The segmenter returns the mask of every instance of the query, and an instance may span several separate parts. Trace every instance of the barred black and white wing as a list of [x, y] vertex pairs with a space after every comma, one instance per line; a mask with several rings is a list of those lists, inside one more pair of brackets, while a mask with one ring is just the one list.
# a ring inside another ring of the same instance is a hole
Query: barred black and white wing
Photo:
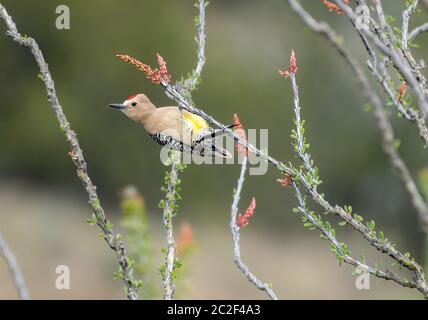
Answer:
[[231, 158], [230, 153], [226, 150], [218, 146], [216, 139], [215, 139], [217, 135], [221, 135], [220, 132], [222, 130], [210, 128], [202, 129], [195, 138], [192, 145], [193, 153], [197, 153], [201, 156], [215, 155], [216, 157]]
[[170, 136], [161, 133], [158, 133], [154, 134], [150, 134], [151, 138], [160, 145], [162, 146], [166, 146], [168, 148], [182, 152], [186, 152], [191, 153], [192, 151], [192, 147], [182, 142], [177, 140]]

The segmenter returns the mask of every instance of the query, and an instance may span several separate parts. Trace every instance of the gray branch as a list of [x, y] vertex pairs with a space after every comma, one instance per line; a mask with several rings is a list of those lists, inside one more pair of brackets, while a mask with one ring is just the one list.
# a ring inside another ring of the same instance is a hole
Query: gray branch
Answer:
[[391, 280], [399, 284], [404, 287], [415, 288], [418, 286], [413, 282], [409, 281], [395, 273], [388, 270], [383, 271], [370, 266], [351, 257], [347, 251], [345, 244], [338, 241], [336, 237], [331, 230], [330, 230], [312, 213], [308, 211], [304, 198], [298, 186], [294, 181], [291, 184], [295, 192], [296, 197], [298, 201], [298, 205], [297, 209], [302, 213], [306, 221], [307, 221], [325, 237], [330, 243], [340, 257], [342, 261], [355, 267], [360, 268], [379, 278], [387, 280]]
[[390, 99], [397, 110], [404, 118], [414, 123], [418, 129], [421, 138], [423, 139], [425, 146], [428, 146], [428, 127], [427, 129], [425, 118], [423, 113], [412, 108], [404, 106], [402, 102], [398, 100], [397, 95], [390, 86], [389, 84], [392, 80], [388, 73], [388, 65], [389, 61], [386, 57], [379, 67], [381, 68], [380, 72], [369, 60], [368, 65], [369, 69], [377, 80], [382, 86], [389, 99]]
[[409, 38], [408, 30], [410, 19], [412, 15], [416, 10], [420, 0], [413, 0], [413, 2], [403, 11], [402, 16], [402, 27], [401, 34], [402, 32], [401, 50], [403, 55], [415, 77], [415, 78], [419, 84], [422, 91], [425, 95], [426, 101], [428, 98], [428, 93], [427, 80], [422, 72], [422, 68], [421, 64], [417, 62], [408, 46]]
[[294, 74], [290, 75], [292, 84], [293, 96], [293, 107], [295, 119], [296, 131], [296, 145], [295, 147], [298, 155], [301, 159], [304, 165], [305, 169], [308, 173], [312, 173], [314, 169], [309, 154], [305, 152], [305, 143], [303, 134], [302, 129], [303, 131], [303, 124], [301, 119], [300, 110], [300, 103], [298, 91], [298, 87], [296, 82], [296, 78]]
[[134, 278], [134, 272], [127, 257], [124, 245], [119, 235], [112, 231], [112, 224], [107, 220], [96, 191], [96, 187], [88, 175], [86, 162], [76, 134], [72, 129], [65, 115], [57, 97], [54, 83], [47, 64], [41, 51], [37, 43], [33, 38], [21, 35], [11, 17], [7, 12], [5, 8], [0, 4], [0, 17], [5, 21], [7, 29], [6, 35], [21, 46], [29, 49], [34, 57], [39, 68], [47, 92], [48, 100], [57, 119], [61, 130], [70, 146], [70, 155], [77, 170], [77, 174], [88, 196], [90, 206], [93, 212], [94, 223], [98, 225], [103, 233], [105, 240], [116, 255], [120, 269], [120, 274], [126, 288], [126, 292], [128, 299], [133, 300], [137, 299], [138, 283]]
[[417, 27], [411, 31], [408, 37], [408, 41], [412, 41], [413, 40], [420, 34], [428, 31], [428, 23], [425, 23], [418, 27]]
[[[424, 113], [425, 119], [428, 115], [428, 90], [426, 86], [426, 81], [424, 76], [422, 75], [420, 65], [416, 63], [409, 50], [404, 49], [400, 51], [396, 49], [384, 35], [378, 26], [373, 23], [372, 22], [370, 28], [360, 28], [356, 27], [357, 23], [357, 17], [353, 10], [341, 0], [333, 0], [350, 20], [361, 37], [371, 40], [374, 45], [379, 49], [382, 54], [389, 58], [405, 80], [413, 90], [415, 92], [420, 110]], [[359, 4], [365, 1], [359, 0]]]
[[[372, 87], [369, 80], [359, 64], [347, 49], [337, 39], [339, 38], [335, 31], [325, 22], [318, 22], [303, 8], [297, 0], [288, 0], [290, 6], [293, 10], [312, 31], [323, 36], [338, 52], [340, 55], [351, 68], [361, 88], [364, 95], [372, 104], [374, 108], [374, 115], [376, 119], [377, 126], [381, 135], [384, 152], [386, 153], [392, 166], [396, 169], [401, 181], [411, 200], [412, 204], [417, 211], [423, 228], [428, 228], [428, 209], [425, 202], [418, 189], [405, 163], [395, 148], [395, 139], [392, 126], [385, 112], [382, 101], [376, 92]], [[426, 133], [426, 127], [420, 130]], [[392, 93], [392, 99], [396, 100]], [[419, 120], [424, 122], [423, 118]]]
[[408, 31], [410, 18], [411, 16], [415, 11], [419, 2], [419, 0], [413, 0], [413, 3], [409, 5], [409, 7], [403, 11], [402, 18], [402, 30], [401, 49], [404, 50], [408, 50]]
[[381, 0], [377, 0], [374, 4], [381, 26], [386, 32], [388, 32], [392, 42], [395, 43], [397, 42], [397, 39], [392, 27], [391, 26], [391, 25], [387, 23], [385, 15], [383, 9], [382, 1]]
[[197, 24], [196, 22], [197, 32], [196, 40], [197, 48], [197, 62], [195, 68], [189, 76], [183, 83], [185, 88], [191, 92], [196, 89], [201, 80], [201, 74], [206, 61], [205, 54], [206, 31], [205, 30], [206, 21], [205, 16], [205, 9], [208, 4], [205, 0], [197, 0], [195, 5], [198, 9]]
[[6, 242], [1, 233], [0, 234], [0, 254], [5, 261], [7, 265], [11, 275], [17, 291], [19, 295], [22, 300], [26, 300], [30, 299], [28, 291], [22, 273], [14, 255], [12, 251]]
[[[425, 146], [428, 146], [428, 130], [426, 125], [425, 116], [423, 112], [415, 110], [410, 107], [405, 107], [396, 97], [396, 93], [389, 87], [388, 83], [390, 79], [388, 73], [386, 59], [384, 59], [382, 72], [379, 72], [377, 64], [372, 61], [369, 64], [369, 68], [375, 77], [382, 86], [387, 95], [393, 103], [399, 113], [407, 120], [414, 123], [418, 129], [420, 135], [424, 142]], [[376, 10], [380, 21], [381, 27], [389, 34], [392, 43], [397, 43], [396, 36], [391, 26], [386, 22], [381, 1], [380, 0], [375, 2]], [[370, 56], [377, 54], [369, 47], [368, 49]], [[366, 42], [368, 41], [365, 36], [360, 33], [361, 38]], [[406, 49], [407, 55], [409, 55], [410, 51]]]
[[236, 189], [234, 193], [233, 202], [231, 208], [231, 213], [230, 228], [232, 235], [233, 241], [233, 245], [234, 261], [237, 266], [242, 272], [247, 279], [259, 290], [266, 291], [267, 295], [273, 300], [277, 300], [277, 297], [272, 288], [270, 284], [261, 282], [249, 269], [243, 261], [241, 257], [240, 250], [240, 229], [237, 224], [238, 207], [246, 172], [248, 159], [246, 155], [242, 161], [240, 175], [238, 180]]
[[173, 280], [173, 276], [175, 268], [176, 258], [175, 256], [176, 252], [176, 245], [173, 233], [173, 225], [172, 221], [176, 211], [177, 189], [179, 182], [179, 176], [178, 178], [179, 170], [178, 166], [180, 160], [178, 152], [171, 152], [170, 158], [171, 162], [171, 171], [167, 173], [166, 179], [167, 181], [165, 201], [163, 212], [163, 222], [165, 230], [165, 235], [167, 243], [167, 249], [163, 276], [164, 294], [164, 300], [172, 300], [174, 295], [175, 287]]

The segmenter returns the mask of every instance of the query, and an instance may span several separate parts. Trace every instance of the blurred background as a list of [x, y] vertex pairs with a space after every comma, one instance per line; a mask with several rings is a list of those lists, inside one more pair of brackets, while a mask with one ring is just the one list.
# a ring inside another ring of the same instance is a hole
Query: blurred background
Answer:
[[[351, 204], [356, 212], [370, 220], [404, 251], [410, 251], [421, 263], [424, 259], [424, 237], [406, 194], [383, 152], [372, 114], [365, 111], [365, 101], [348, 68], [330, 46], [307, 29], [282, 0], [261, 1], [214, 0], [207, 8], [207, 61], [202, 82], [193, 96], [195, 104], [224, 123], [230, 123], [236, 111], [247, 128], [269, 128], [269, 153], [280, 160], [298, 162], [293, 153], [289, 136], [292, 125], [292, 97], [289, 82], [279, 77], [276, 70], [288, 67], [290, 49], [295, 49], [299, 68], [298, 79], [310, 151], [321, 171], [322, 190], [332, 204]], [[66, 114], [78, 136], [107, 215], [121, 232], [127, 232], [120, 227], [121, 211], [119, 191], [127, 185], [135, 185], [144, 199], [147, 215], [148, 235], [153, 246], [152, 268], [147, 269], [154, 288], [153, 298], [161, 296], [161, 281], [156, 268], [162, 261], [161, 248], [165, 246], [159, 204], [165, 168], [159, 161], [159, 147], [134, 123], [115, 110], [107, 108], [107, 104], [121, 101], [134, 93], [145, 92], [156, 105], [170, 105], [171, 101], [141, 73], [116, 58], [117, 53], [128, 54], [154, 65], [157, 51], [163, 56], [174, 79], [178, 80], [192, 70], [196, 61], [194, 16], [197, 12], [192, 0], [174, 1], [127, 0], [123, 1], [44, 1], [2, 0], [21, 32], [34, 37], [43, 51], [56, 85], [57, 93]], [[4, 35], [5, 28], [2, 20], [0, 42], [0, 230], [14, 252], [28, 284], [31, 297], [39, 299], [123, 299], [122, 283], [112, 279], [117, 266], [113, 253], [97, 235], [99, 231], [85, 222], [90, 213], [86, 197], [68, 155], [68, 147], [47, 101], [44, 87], [32, 56]], [[259, 278], [272, 284], [281, 299], [337, 299], [401, 299], [420, 298], [417, 292], [372, 277], [370, 290], [356, 290], [351, 266], [339, 266], [327, 243], [321, 240], [316, 232], [304, 229], [299, 217], [290, 211], [296, 203], [293, 194], [276, 183], [279, 173], [271, 168], [266, 175], [248, 177], [239, 207], [242, 213], [253, 196], [257, 198], [257, 210], [248, 227], [241, 232], [242, 258]], [[267, 297], [247, 281], [233, 263], [229, 223], [232, 194], [240, 167], [236, 165], [189, 165], [182, 175], [182, 199], [175, 223], [177, 235], [182, 222], [190, 224], [195, 248], [184, 264], [186, 286], [180, 294], [180, 298], [213, 299], [259, 299]], [[401, 143], [400, 151], [415, 177], [427, 164], [426, 154], [415, 127], [393, 115], [392, 120]], [[310, 12], [333, 25], [362, 62], [368, 58], [347, 18], [329, 12], [320, 1], [303, 1]], [[349, 228], [337, 228], [339, 238], [347, 242], [354, 257], [364, 253], [368, 262], [390, 265], [391, 261], [380, 256]], [[18, 298], [4, 261], [0, 260], [0, 299]], [[71, 30], [55, 29], [55, 9], [61, 3], [70, 7]], [[71, 290], [56, 290], [56, 265], [68, 265], [71, 270]], [[398, 17], [405, 1], [383, 1], [387, 12]], [[427, 13], [423, 12], [412, 19], [413, 27], [427, 20]], [[422, 34], [417, 42], [423, 47], [428, 46], [428, 37]], [[425, 58], [425, 49], [414, 49], [418, 58]]]

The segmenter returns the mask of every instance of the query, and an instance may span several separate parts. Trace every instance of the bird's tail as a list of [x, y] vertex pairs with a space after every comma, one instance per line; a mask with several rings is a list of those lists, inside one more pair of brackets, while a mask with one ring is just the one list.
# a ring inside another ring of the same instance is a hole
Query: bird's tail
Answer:
[[[213, 139], [221, 136], [227, 133], [225, 129], [215, 129], [209, 128], [207, 129], [202, 131], [202, 133], [198, 135], [196, 139], [195, 140], [195, 144], [198, 144], [204, 141], [204, 140]], [[240, 124], [231, 124], [233, 125], [229, 125], [225, 128], [230, 129], [239, 125]]]
[[227, 158], [232, 158], [231, 154], [225, 149], [222, 148], [214, 144], [213, 144], [211, 152], [212, 152], [212, 155], [216, 156], [214, 157]]
[[211, 144], [204, 143], [206, 144], [195, 146], [193, 150], [192, 149], [192, 153], [196, 153], [202, 157], [208, 156], [212, 156], [222, 158], [232, 158], [231, 154], [225, 149], [224, 149], [216, 144], [215, 143], [213, 140]]

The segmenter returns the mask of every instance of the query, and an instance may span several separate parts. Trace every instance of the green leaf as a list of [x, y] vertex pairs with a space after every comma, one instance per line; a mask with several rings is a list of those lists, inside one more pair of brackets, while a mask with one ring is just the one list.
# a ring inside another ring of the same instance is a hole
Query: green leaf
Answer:
[[373, 231], [375, 227], [375, 223], [372, 219], [369, 224], [369, 230], [372, 231]]
[[363, 221], [363, 217], [357, 214], [354, 214], [354, 219], [358, 221], [356, 222], [360, 222], [359, 223]]
[[95, 225], [97, 221], [95, 221], [97, 220], [92, 218], [88, 218], [87, 217], [86, 222], [91, 226]]
[[113, 224], [109, 221], [107, 220], [105, 227], [107, 231], [111, 231], [113, 226]]
[[134, 286], [138, 289], [139, 287], [140, 289], [143, 283], [141, 280], [135, 280], [134, 282]]
[[161, 209], [165, 208], [165, 200], [163, 199], [161, 199], [159, 203], [159, 208], [161, 208]]
[[401, 144], [401, 140], [399, 139], [395, 139], [393, 143], [393, 147], [397, 150], [398, 150]]

